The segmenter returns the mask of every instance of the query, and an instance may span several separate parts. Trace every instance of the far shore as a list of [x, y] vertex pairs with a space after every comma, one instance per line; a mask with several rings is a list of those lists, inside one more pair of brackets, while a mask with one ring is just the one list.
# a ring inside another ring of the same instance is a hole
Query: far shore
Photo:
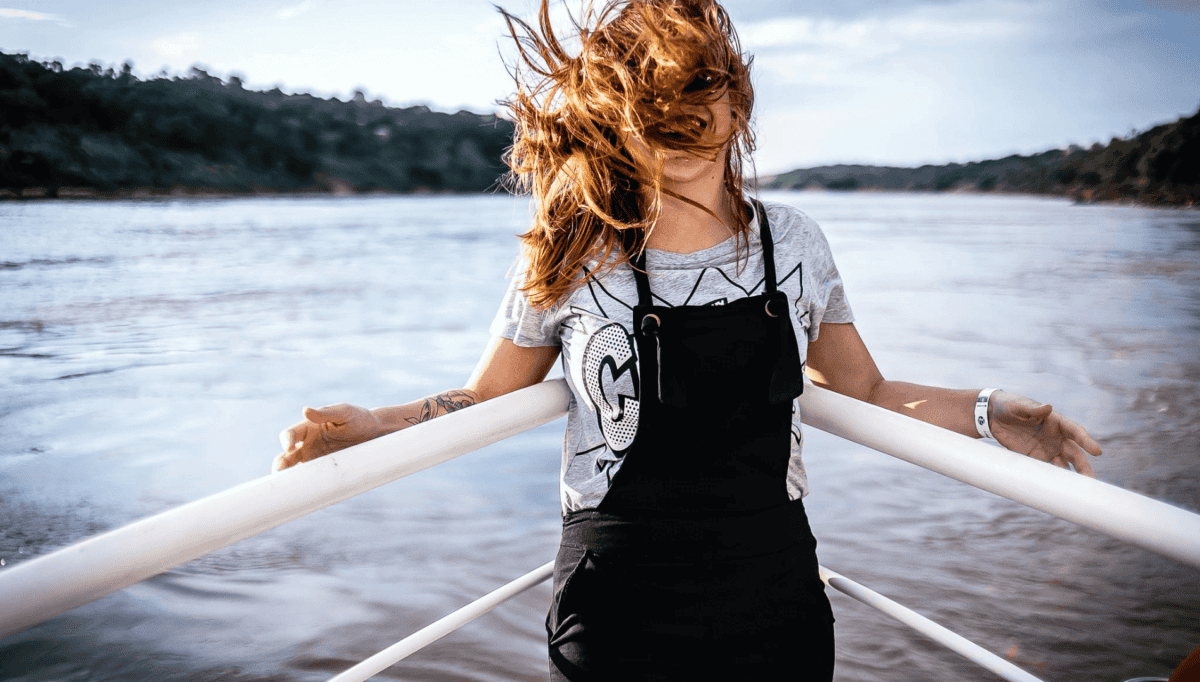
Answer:
[[383, 189], [361, 191], [340, 187], [329, 189], [321, 187], [286, 190], [258, 188], [247, 190], [235, 190], [194, 187], [153, 188], [147, 187], [113, 190], [101, 190], [83, 187], [62, 187], [55, 192], [43, 187], [24, 188], [18, 192], [10, 189], [0, 189], [0, 201], [81, 200], [111, 201], [118, 200], [211, 198], [216, 199], [317, 196], [322, 197], [416, 196], [429, 195], [465, 195], [488, 194], [484, 192], [426, 188], [418, 188], [405, 192]]
[[[286, 190], [269, 189], [229, 190], [195, 187], [151, 188], [147, 187], [113, 190], [100, 190], [83, 187], [60, 187], [56, 194], [43, 187], [26, 188], [18, 192], [8, 189], [0, 189], [0, 202], [46, 201], [61, 200], [106, 202], [110, 201], [166, 199], [209, 199], [331, 197], [395, 197], [402, 196], [485, 195], [507, 193], [502, 188], [485, 192], [427, 188], [419, 188], [409, 191], [378, 189], [359, 191], [342, 185], [331, 189], [320, 187]], [[1200, 208], [1197, 204], [1172, 205], [1139, 201], [1127, 197], [1119, 198], [1090, 197], [1067, 194], [1028, 192], [1009, 189], [978, 190], [969, 186], [940, 190], [871, 188], [849, 189], [832, 189], [809, 186], [810, 187], [779, 190], [763, 186], [765, 191], [785, 191], [801, 193], [918, 194], [996, 196], [1021, 196], [1068, 199], [1079, 205], [1124, 205], [1157, 208], [1192, 209]]]

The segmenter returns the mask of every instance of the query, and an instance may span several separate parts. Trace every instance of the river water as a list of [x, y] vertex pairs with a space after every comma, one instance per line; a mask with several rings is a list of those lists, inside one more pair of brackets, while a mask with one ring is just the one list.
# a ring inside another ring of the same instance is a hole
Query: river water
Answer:
[[[7, 567], [83, 538], [266, 474], [279, 430], [297, 420], [301, 406], [345, 401], [391, 405], [462, 384], [483, 346], [527, 217], [526, 203], [502, 195], [9, 203], [0, 204], [0, 558]], [[1089, 427], [1106, 450], [1094, 466], [1101, 479], [1195, 511], [1200, 508], [1200, 211], [1076, 205], [1057, 199], [952, 195], [777, 193], [764, 196], [798, 205], [821, 222], [835, 251], [861, 333], [886, 377], [957, 387], [1002, 386], [1050, 403]], [[560, 421], [277, 528], [0, 640], [0, 680], [322, 680], [482, 594], [552, 559], [557, 541]], [[1122, 680], [1139, 675], [1165, 675], [1200, 642], [1200, 572], [811, 429], [804, 449], [813, 492], [807, 501], [823, 564], [931, 617], [1048, 680]], [[395, 680], [545, 680], [543, 619], [550, 591], [542, 585], [383, 674]], [[836, 592], [838, 681], [996, 679]]]

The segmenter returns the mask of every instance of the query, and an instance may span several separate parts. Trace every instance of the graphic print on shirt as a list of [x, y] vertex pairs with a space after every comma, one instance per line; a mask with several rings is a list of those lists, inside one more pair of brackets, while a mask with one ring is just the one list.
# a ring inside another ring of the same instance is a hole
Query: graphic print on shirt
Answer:
[[[584, 351], [583, 364], [584, 386], [597, 414], [598, 423], [604, 438], [614, 455], [620, 457], [631, 445], [636, 434], [639, 414], [637, 360], [633, 347], [633, 340], [623, 326], [612, 322], [599, 329], [588, 341]], [[629, 376], [628, 381], [621, 381], [627, 372]]]
[[611, 294], [600, 283], [590, 280], [587, 289], [590, 301], [571, 308], [569, 346], [563, 352], [576, 359], [568, 363], [577, 392], [595, 417], [602, 442], [587, 446], [576, 455], [587, 453], [591, 460], [591, 475], [605, 475], [610, 483], [623, 455], [632, 443], [637, 431], [639, 413], [638, 390], [639, 385], [636, 349], [632, 335], [624, 325], [615, 321], [630, 315], [632, 305]]
[[[627, 301], [613, 294], [601, 281], [589, 278], [586, 289], [588, 301], [570, 308], [577, 318], [571, 323], [573, 344], [583, 344], [583, 349], [570, 353], [582, 360], [570, 363], [575, 384], [590, 404], [604, 443], [575, 454], [594, 453], [593, 474], [605, 474], [610, 482], [624, 454], [632, 444], [636, 435], [640, 411], [639, 390], [640, 385], [635, 340], [629, 330], [619, 322], [631, 314], [637, 299]], [[762, 279], [748, 289], [720, 267], [707, 267], [698, 272], [685, 300], [675, 304], [652, 293], [654, 304], [670, 307], [681, 305], [705, 306], [726, 305], [730, 300], [760, 294], [766, 283]], [[794, 276], [800, 289], [795, 294], [798, 309], [803, 298], [802, 263], [797, 263], [776, 284], [781, 287]], [[703, 284], [708, 296], [720, 292], [717, 296], [702, 303], [695, 300], [706, 295], [700, 291]], [[800, 438], [798, 428], [793, 425], [793, 438], [798, 442]], [[797, 309], [801, 322], [808, 314], [807, 310]]]
[[803, 443], [803, 437], [798, 418], [799, 406], [797, 399], [793, 399], [792, 404], [792, 416], [791, 433], [793, 441], [792, 444], [793, 448], [801, 447]]

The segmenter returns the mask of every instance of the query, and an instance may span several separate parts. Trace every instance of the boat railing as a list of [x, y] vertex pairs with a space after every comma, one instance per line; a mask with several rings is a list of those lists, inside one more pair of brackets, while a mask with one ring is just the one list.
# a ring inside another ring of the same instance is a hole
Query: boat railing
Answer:
[[[571, 392], [560, 378], [534, 386], [245, 484], [102, 534], [0, 571], [0, 637], [24, 629], [203, 555], [325, 507], [558, 418], [566, 413]], [[1131, 491], [1062, 470], [1021, 455], [810, 385], [800, 399], [804, 423], [1200, 569], [1200, 515], [1140, 495]], [[550, 576], [549, 563], [440, 620], [334, 678], [339, 682], [364, 680]], [[889, 599], [822, 567], [822, 578], [831, 587], [880, 610], [1007, 680], [1032, 681], [1038, 678]]]

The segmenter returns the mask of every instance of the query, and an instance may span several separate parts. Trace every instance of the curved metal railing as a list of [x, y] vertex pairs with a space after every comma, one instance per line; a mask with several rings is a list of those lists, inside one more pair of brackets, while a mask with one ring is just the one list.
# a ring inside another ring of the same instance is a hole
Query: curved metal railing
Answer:
[[[564, 416], [571, 396], [564, 380], [546, 382], [348, 449], [292, 469], [255, 480], [0, 571], [0, 638], [157, 574], [165, 570], [340, 501]], [[966, 483], [1200, 568], [1200, 516], [1097, 480], [1084, 477], [814, 386], [808, 386], [800, 401], [804, 423]], [[342, 682], [364, 680], [550, 576], [550, 563], [426, 627], [333, 679]], [[882, 611], [1008, 680], [1031, 682], [1037, 678], [908, 609], [822, 567], [822, 577], [830, 586]]]

